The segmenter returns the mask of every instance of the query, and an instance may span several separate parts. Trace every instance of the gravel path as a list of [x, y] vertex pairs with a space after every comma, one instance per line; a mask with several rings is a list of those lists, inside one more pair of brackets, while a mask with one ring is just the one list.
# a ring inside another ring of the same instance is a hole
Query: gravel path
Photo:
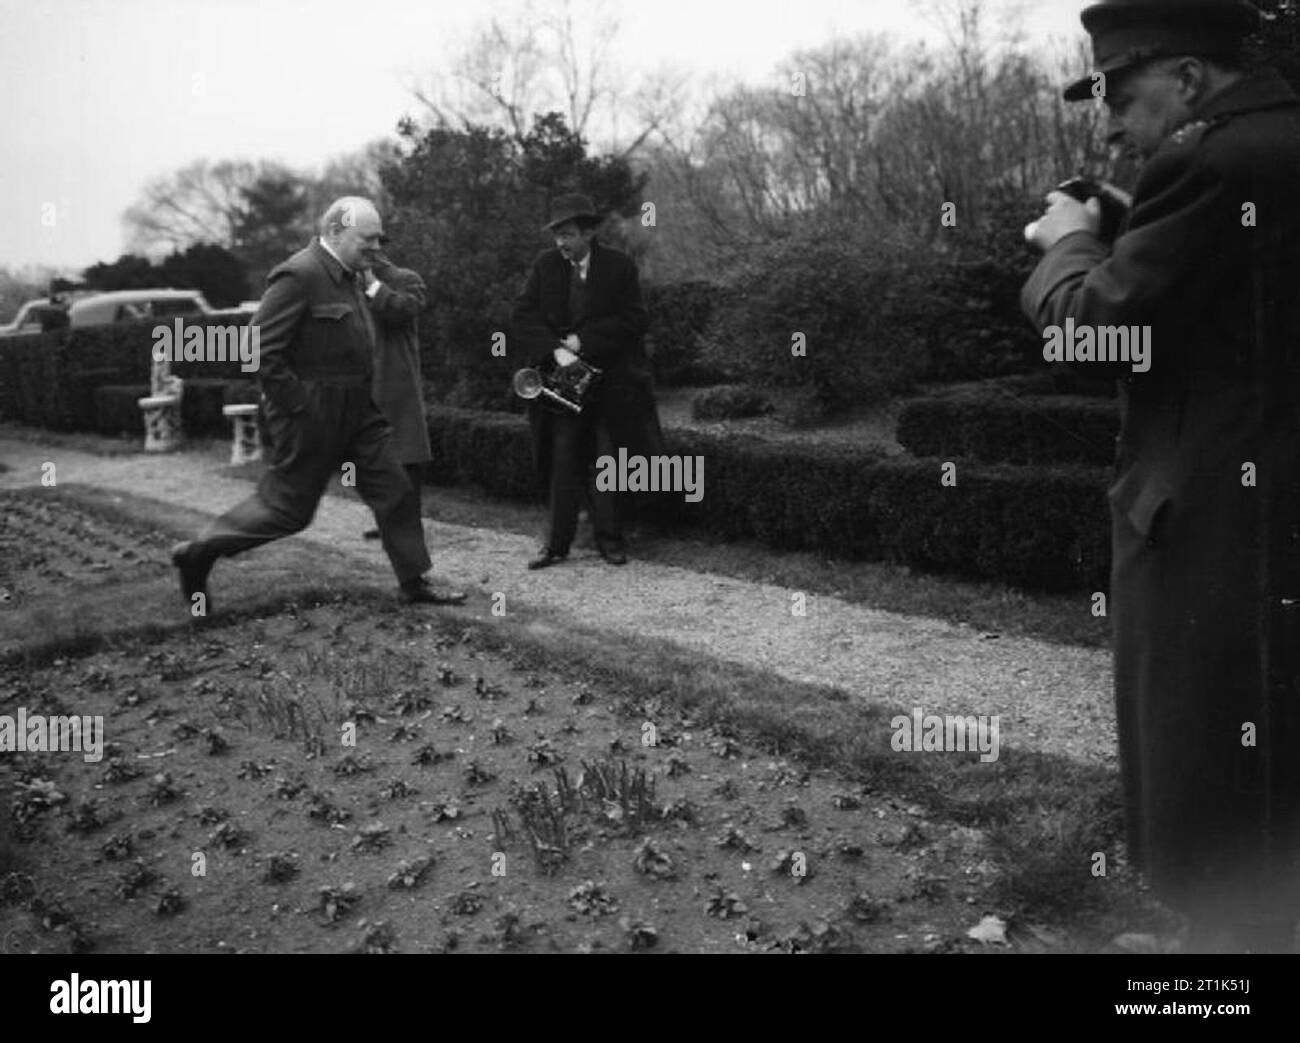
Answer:
[[[859, 698], [909, 715], [916, 706], [927, 714], [998, 715], [1001, 747], [1038, 750], [1113, 765], [1115, 743], [1109, 653], [1019, 637], [982, 638], [976, 630], [932, 619], [880, 611], [821, 595], [808, 595], [804, 617], [792, 615], [793, 590], [633, 560], [618, 570], [604, 564], [594, 552], [577, 551], [569, 565], [533, 573], [523, 567], [536, 545], [528, 536], [425, 520], [435, 575], [466, 588], [505, 593], [507, 607], [518, 602], [582, 624], [667, 640], [727, 661], [761, 667], [792, 680], [834, 685]], [[250, 483], [221, 474], [219, 463], [197, 453], [108, 457], [0, 437], [0, 489], [40, 485], [42, 463], [55, 461], [59, 483], [77, 482], [158, 499], [217, 515], [250, 493]], [[359, 539], [373, 518], [360, 502], [327, 495], [311, 527], [298, 537], [337, 547], [355, 556], [362, 566], [387, 572], [387, 561], [376, 543]]]

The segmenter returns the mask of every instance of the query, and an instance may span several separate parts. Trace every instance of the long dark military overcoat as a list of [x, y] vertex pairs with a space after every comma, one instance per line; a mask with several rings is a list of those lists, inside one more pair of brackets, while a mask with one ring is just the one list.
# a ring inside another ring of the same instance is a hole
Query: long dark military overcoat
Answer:
[[[1295, 909], [1300, 815], [1300, 568], [1300, 192], [1300, 103], [1281, 79], [1266, 71], [1238, 81], [1211, 98], [1149, 158], [1139, 177], [1127, 227], [1111, 249], [1087, 232], [1068, 235], [1047, 252], [1023, 290], [1022, 305], [1040, 328], [1064, 323], [1151, 326], [1150, 371], [1139, 374], [1120, 362], [1122, 422], [1114, 483], [1109, 492], [1114, 537], [1110, 606], [1114, 633], [1116, 705], [1130, 855], [1147, 874], [1156, 894], [1177, 907], [1254, 920], [1285, 915], [1279, 901]], [[1096, 371], [1100, 363], [1080, 362], [1079, 369]]]

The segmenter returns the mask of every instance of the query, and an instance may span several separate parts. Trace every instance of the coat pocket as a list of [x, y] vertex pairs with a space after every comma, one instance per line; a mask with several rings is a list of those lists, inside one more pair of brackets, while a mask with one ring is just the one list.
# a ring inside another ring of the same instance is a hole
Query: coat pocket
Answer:
[[262, 403], [261, 419], [263, 436], [267, 443], [266, 447], [269, 465], [280, 467], [287, 465], [297, 454], [301, 438], [302, 421], [307, 413], [305, 408], [292, 415], [286, 410], [278, 407], [264, 396]]
[[316, 371], [355, 368], [361, 348], [358, 317], [353, 306], [343, 301], [311, 305], [309, 327], [307, 331], [307, 346], [312, 358], [312, 368]]
[[1107, 493], [1113, 519], [1117, 521], [1121, 518], [1150, 545], [1154, 545], [1158, 539], [1162, 521], [1172, 503], [1172, 495], [1165, 483], [1155, 476], [1144, 474], [1139, 468], [1131, 468], [1112, 485]]
[[311, 306], [310, 312], [313, 319], [332, 320], [344, 320], [353, 310], [352, 305], [345, 303], [329, 303]]

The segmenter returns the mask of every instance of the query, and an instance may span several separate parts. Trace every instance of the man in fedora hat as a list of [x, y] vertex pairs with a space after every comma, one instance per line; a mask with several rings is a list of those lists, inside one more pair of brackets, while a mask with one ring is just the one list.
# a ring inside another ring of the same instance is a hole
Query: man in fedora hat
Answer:
[[1092, 38], [1096, 71], [1067, 88], [1067, 99], [1102, 98], [1110, 112], [1112, 141], [1143, 158], [1128, 216], [1112, 246], [1100, 239], [1098, 201], [1081, 203], [1058, 191], [1028, 235], [1045, 254], [1022, 291], [1022, 305], [1040, 328], [1146, 329], [1150, 336], [1145, 372], [1123, 362], [1075, 361], [1081, 371], [1109, 368], [1120, 380], [1122, 423], [1110, 500], [1113, 556], [1110, 592], [1120, 762], [1129, 853], [1159, 898], [1188, 917], [1187, 947], [1196, 951], [1290, 951], [1300, 900], [1300, 410], [1300, 100], [1272, 70], [1247, 70], [1242, 46], [1258, 15], [1240, 0], [1109, 0], [1088, 7], [1081, 17]]
[[597, 548], [605, 560], [618, 566], [626, 562], [618, 493], [595, 490], [591, 472], [597, 456], [616, 455], [621, 446], [630, 454], [655, 455], [664, 451], [643, 339], [648, 323], [635, 264], [627, 255], [598, 243], [594, 236], [602, 220], [587, 196], [569, 193], [554, 198], [548, 228], [556, 246], [538, 255], [512, 311], [515, 340], [534, 366], [568, 365], [578, 358], [601, 370], [603, 375], [578, 416], [555, 410], [535, 399], [529, 406], [537, 470], [549, 489], [549, 518], [545, 543], [528, 567], [544, 568], [565, 560], [575, 535], [580, 502], [585, 493], [590, 503]]

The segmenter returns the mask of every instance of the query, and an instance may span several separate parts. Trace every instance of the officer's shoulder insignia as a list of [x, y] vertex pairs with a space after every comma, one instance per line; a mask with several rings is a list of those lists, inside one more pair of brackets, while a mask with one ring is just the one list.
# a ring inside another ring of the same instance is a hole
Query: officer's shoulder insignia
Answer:
[[1171, 142], [1176, 145], [1184, 145], [1193, 143], [1200, 139], [1211, 125], [1210, 121], [1204, 120], [1196, 120], [1184, 125], [1170, 135]]

